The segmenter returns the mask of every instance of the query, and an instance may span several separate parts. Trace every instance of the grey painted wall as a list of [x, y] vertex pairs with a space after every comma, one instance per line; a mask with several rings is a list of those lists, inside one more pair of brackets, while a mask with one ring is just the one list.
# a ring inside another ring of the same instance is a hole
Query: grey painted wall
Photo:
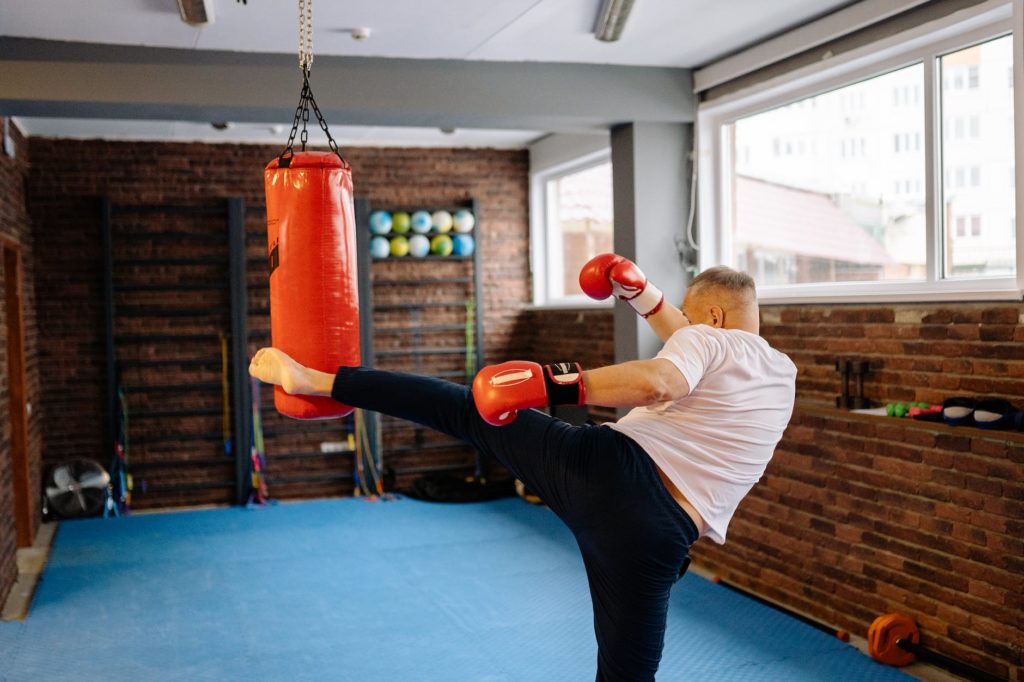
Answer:
[[[693, 122], [695, 110], [691, 71], [684, 69], [577, 64], [323, 57], [316, 60], [310, 77], [316, 100], [329, 122], [347, 125], [484, 128], [562, 132], [595, 132], [626, 121], [663, 122]], [[293, 56], [98, 45], [6, 38], [0, 40], [0, 115], [250, 122], [290, 120], [298, 102], [302, 78]]]
[[[680, 306], [688, 281], [677, 246], [677, 237], [684, 237], [688, 214], [691, 163], [689, 156], [693, 146], [693, 127], [688, 124], [654, 123], [633, 123], [614, 127], [611, 134], [612, 148], [615, 236], [615, 251], [637, 263], [648, 279], [661, 289], [669, 302]], [[653, 357], [663, 344], [644, 322], [627, 304], [617, 304], [615, 311], [615, 332], [616, 362]]]
[[542, 172], [577, 160], [583, 157], [610, 149], [610, 136], [607, 130], [596, 133], [586, 134], [551, 134], [533, 143], [529, 147], [531, 173]]

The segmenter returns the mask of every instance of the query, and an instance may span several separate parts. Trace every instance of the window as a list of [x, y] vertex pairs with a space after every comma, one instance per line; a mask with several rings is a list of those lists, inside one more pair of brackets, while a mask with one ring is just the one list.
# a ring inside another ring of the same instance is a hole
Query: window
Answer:
[[[724, 128], [731, 144], [758, 149], [757, 140], [772, 131], [781, 133], [803, 131], [816, 137], [826, 149], [830, 139], [838, 141], [839, 158], [822, 157], [787, 164], [761, 153], [733, 164], [730, 189], [735, 207], [730, 227], [730, 261], [754, 275], [759, 284], [775, 285], [924, 278], [925, 255], [924, 198], [914, 198], [911, 190], [924, 176], [924, 153], [915, 142], [921, 138], [923, 118], [905, 114], [899, 117], [897, 132], [885, 123], [894, 116], [888, 92], [906, 90], [923, 79], [922, 65], [915, 65], [812, 97], [818, 106], [812, 108], [789, 105], [738, 119]], [[854, 118], [843, 113], [845, 102], [865, 102], [864, 114]], [[870, 139], [893, 139], [893, 145], [868, 145]], [[886, 149], [870, 156], [868, 148]]]
[[[781, 78], [701, 104], [698, 111], [700, 201], [701, 268], [722, 263], [745, 270], [756, 279], [762, 300], [909, 300], [994, 297], [1019, 299], [1022, 288], [1016, 243], [1015, 112], [1012, 5], [1008, 2], [975, 10], [967, 19], [947, 17], [910, 31], [910, 38], [895, 35], [856, 55], [798, 68], [790, 83]], [[799, 133], [815, 152], [793, 160], [774, 158], [764, 141]], [[732, 151], [738, 144], [751, 151], [738, 158]], [[1013, 224], [1011, 233], [990, 226]]]
[[534, 195], [541, 202], [534, 219], [543, 225], [534, 239], [534, 276], [537, 281], [534, 302], [539, 305], [592, 302], [579, 289], [578, 274], [584, 264], [595, 255], [613, 250], [612, 174], [609, 152], [603, 152], [534, 176]]
[[[940, 102], [942, 120], [968, 121], [969, 139], [963, 140], [957, 135], [944, 135], [941, 144], [943, 165], [947, 168], [954, 163], [966, 164], [955, 168], [955, 184], [943, 188], [941, 216], [958, 214], [969, 210], [969, 235], [973, 238], [967, 241], [947, 240], [942, 271], [944, 278], [984, 277], [1015, 274], [1015, 244], [994, 234], [989, 240], [982, 235], [981, 223], [1005, 224], [1014, 213], [1015, 192], [1013, 187], [985, 186], [981, 177], [997, 177], [1008, 172], [1012, 178], [1014, 165], [1012, 128], [1008, 133], [1000, 121], [1013, 111], [1012, 91], [1002, 79], [979, 79], [977, 74], [987, 71], [998, 73], [1012, 63], [1012, 36], [1008, 35], [943, 54], [937, 59], [940, 71], [966, 68], [975, 75], [974, 86], [978, 90], [969, 97], [942, 91]], [[959, 222], [956, 227], [956, 237], [962, 236]]]

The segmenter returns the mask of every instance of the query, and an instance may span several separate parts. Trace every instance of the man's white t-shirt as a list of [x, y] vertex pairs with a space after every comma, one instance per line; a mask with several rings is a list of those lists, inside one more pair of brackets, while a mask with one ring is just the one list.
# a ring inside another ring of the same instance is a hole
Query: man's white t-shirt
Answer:
[[706, 535], [719, 544], [725, 543], [727, 526], [741, 500], [760, 479], [790, 419], [794, 405], [796, 367], [786, 355], [774, 349], [761, 336], [741, 330], [713, 328], [704, 324], [681, 328], [670, 337], [656, 357], [673, 362], [691, 387], [688, 395], [677, 401], [636, 408], [611, 426], [637, 442], [701, 515], [707, 526]]

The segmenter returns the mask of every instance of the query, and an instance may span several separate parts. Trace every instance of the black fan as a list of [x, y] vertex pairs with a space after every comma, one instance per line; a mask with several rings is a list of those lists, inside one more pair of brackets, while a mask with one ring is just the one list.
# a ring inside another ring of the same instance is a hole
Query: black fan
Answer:
[[67, 519], [97, 515], [101, 512], [107, 498], [110, 478], [106, 470], [97, 462], [84, 458], [76, 458], [56, 466], [51, 471], [45, 486], [45, 502], [47, 509], [58, 517]]

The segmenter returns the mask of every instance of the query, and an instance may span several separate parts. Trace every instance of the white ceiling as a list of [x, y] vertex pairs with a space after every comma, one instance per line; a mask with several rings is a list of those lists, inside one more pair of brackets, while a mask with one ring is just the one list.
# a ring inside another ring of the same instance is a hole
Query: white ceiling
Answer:
[[[620, 41], [608, 44], [594, 39], [593, 29], [602, 0], [318, 0], [314, 5], [314, 54], [392, 58], [559, 62], [695, 68], [851, 3], [847, 0], [636, 0]], [[282, 0], [214, 0], [214, 23], [198, 29], [180, 21], [176, 0], [12, 0], [0, 3], [0, 36], [120, 45], [281, 54], [298, 52], [298, 2]], [[519, 146], [543, 133], [496, 131], [489, 139], [484, 130], [445, 136], [434, 130], [376, 128], [345, 131], [353, 142], [453, 146]], [[104, 137], [126, 128], [123, 122], [80, 122], [75, 120], [22, 118], [18, 121], [28, 134]], [[139, 121], [132, 129], [139, 139], [209, 139], [208, 126]], [[271, 128], [266, 126], [241, 126], [218, 137], [225, 141], [244, 141], [241, 134]], [[368, 26], [373, 32], [367, 41], [352, 40], [349, 29]]]

